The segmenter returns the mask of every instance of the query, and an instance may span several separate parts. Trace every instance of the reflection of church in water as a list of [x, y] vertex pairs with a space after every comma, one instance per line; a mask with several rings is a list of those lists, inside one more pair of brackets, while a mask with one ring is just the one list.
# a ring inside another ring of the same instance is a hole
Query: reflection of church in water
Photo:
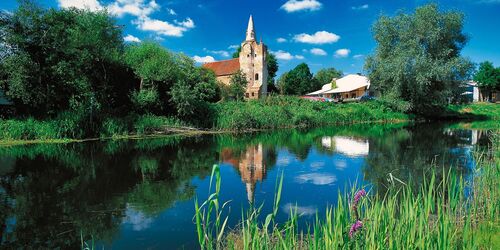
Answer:
[[254, 199], [254, 193], [256, 184], [258, 181], [262, 182], [266, 176], [266, 171], [267, 165], [266, 160], [268, 156], [268, 152], [263, 147], [261, 143], [257, 145], [250, 146], [243, 150], [236, 150], [228, 148], [222, 149], [221, 154], [221, 158], [222, 162], [231, 164], [235, 168], [237, 169], [240, 174], [242, 181], [245, 183], [246, 187], [248, 201], [252, 203]]

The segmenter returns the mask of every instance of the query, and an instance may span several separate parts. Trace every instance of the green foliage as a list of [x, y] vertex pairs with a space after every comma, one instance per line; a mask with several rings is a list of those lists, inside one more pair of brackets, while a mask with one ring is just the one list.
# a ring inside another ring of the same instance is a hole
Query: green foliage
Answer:
[[[331, 83], [334, 78], [339, 78], [343, 75], [342, 71], [338, 70], [334, 68], [326, 68], [318, 71], [314, 76], [314, 77], [319, 83], [319, 84], [323, 85]], [[332, 86], [332, 88], [335, 88], [335, 86]]]
[[150, 134], [155, 132], [159, 132], [164, 131], [169, 128], [176, 127], [186, 126], [186, 124], [178, 119], [170, 117], [163, 117], [151, 115], [143, 115], [138, 117], [133, 126], [137, 134], [141, 135]]
[[137, 91], [132, 92], [130, 97], [133, 105], [137, 113], [146, 113], [158, 110], [160, 109], [159, 104], [160, 106], [160, 102], [159, 95], [157, 89], [153, 87], [154, 88], [145, 89], [141, 89]]
[[176, 73], [177, 68], [175, 64], [174, 57], [170, 52], [157, 43], [151, 42], [143, 42], [138, 44], [134, 44], [127, 47], [125, 51], [125, 59], [127, 63], [133, 70], [137, 77], [141, 79], [140, 89], [146, 88], [150, 88], [159, 82], [164, 82], [175, 78], [174, 74]]
[[285, 74], [282, 75], [279, 83], [282, 90], [283, 94], [292, 95], [303, 95], [319, 89], [321, 85], [313, 76], [309, 69], [308, 65], [305, 63], [301, 63], [293, 69]]
[[475, 75], [474, 77], [474, 81], [478, 82], [480, 88], [483, 90], [487, 91], [489, 94], [489, 99], [491, 99], [491, 92], [495, 90], [500, 90], [500, 67], [495, 68], [491, 62], [487, 61], [481, 63], [478, 70]]
[[422, 114], [428, 114], [434, 112], [438, 112], [444, 108], [449, 99], [457, 95], [461, 84], [468, 79], [473, 69], [473, 64], [468, 60], [460, 56], [461, 49], [466, 45], [467, 37], [463, 32], [463, 21], [464, 17], [462, 13], [453, 11], [441, 13], [435, 3], [416, 8], [415, 14], [400, 14], [394, 17], [382, 16], [377, 20], [373, 27], [373, 31], [377, 46], [375, 54], [368, 57], [364, 68], [368, 71], [373, 88], [380, 91], [381, 95], [388, 95], [408, 103], [410, 111]]
[[110, 77], [114, 75], [128, 76], [120, 60], [123, 48], [121, 29], [117, 28], [115, 20], [103, 11], [94, 12], [74, 9], [43, 9], [28, 1], [22, 1], [19, 8], [12, 14], [2, 18], [0, 29], [2, 33], [2, 42], [9, 48], [16, 48], [5, 53], [1, 62], [3, 68], [0, 81], [0, 86], [8, 98], [14, 102], [18, 113], [40, 116], [53, 115], [63, 110], [74, 108], [71, 104], [78, 104], [94, 102], [111, 109], [124, 103], [117, 103], [123, 100], [121, 93], [131, 85], [121, 77]]
[[267, 56], [267, 60], [268, 80], [268, 93], [275, 93], [279, 92], [275, 84], [275, 80], [276, 74], [279, 69], [278, 61], [277, 60], [274, 54], [268, 52]]
[[[288, 220], [282, 223], [275, 221], [279, 210], [283, 179], [277, 184], [272, 212], [266, 215], [261, 213], [262, 206], [251, 206], [246, 212], [242, 212], [242, 220], [239, 227], [226, 231], [224, 222], [229, 216], [230, 207], [220, 199], [218, 189], [200, 206], [195, 202], [195, 214], [199, 243], [202, 249], [378, 249], [408, 249], [417, 247], [421, 249], [439, 249], [456, 248], [477, 249], [497, 247], [498, 242], [495, 238], [499, 233], [499, 207], [500, 193], [498, 188], [500, 171], [499, 158], [500, 143], [498, 136], [491, 147], [492, 153], [487, 157], [478, 156], [479, 161], [476, 168], [480, 175], [474, 175], [474, 179], [469, 183], [450, 172], [432, 173], [417, 190], [412, 189], [411, 183], [406, 183], [391, 176], [387, 192], [368, 192], [368, 197], [355, 202], [356, 185], [344, 194], [338, 193], [337, 204], [328, 208], [324, 216], [316, 215], [316, 221], [304, 231], [300, 231], [297, 220], [299, 216], [297, 209], [292, 208]], [[211, 175], [216, 177], [216, 183], [221, 182], [217, 165]], [[362, 224], [351, 236], [352, 225], [359, 220]], [[225, 204], [222, 206], [216, 205], [213, 217], [210, 208], [211, 204]], [[470, 197], [468, 190], [474, 191], [474, 197]]]
[[244, 98], [246, 87], [248, 83], [246, 76], [240, 69], [238, 72], [231, 76], [229, 86], [226, 87], [226, 92], [227, 92], [226, 96], [234, 100], [243, 100]]
[[169, 93], [171, 97], [170, 101], [174, 106], [179, 117], [199, 124], [203, 123], [201, 114], [206, 114], [208, 107], [208, 102], [213, 101], [217, 98], [218, 86], [215, 76], [212, 71], [195, 66], [192, 59], [184, 55], [178, 55], [178, 65], [179, 75], [177, 80]]
[[214, 129], [231, 130], [268, 129], [297, 127], [309, 127], [325, 125], [377, 121], [386, 121], [407, 120], [412, 118], [400, 112], [394, 111], [383, 103], [376, 101], [368, 103], [360, 103], [338, 104], [322, 102], [318, 102], [292, 97], [269, 97], [262, 100], [253, 100], [246, 102], [225, 102], [212, 104], [214, 117], [213, 126]]

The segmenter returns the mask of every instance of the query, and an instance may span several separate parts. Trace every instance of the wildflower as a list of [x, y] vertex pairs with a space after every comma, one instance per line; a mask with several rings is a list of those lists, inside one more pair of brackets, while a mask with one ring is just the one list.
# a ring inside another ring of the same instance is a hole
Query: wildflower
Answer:
[[356, 232], [361, 229], [363, 225], [361, 221], [359, 220], [357, 220], [351, 227], [349, 231], [349, 237], [352, 238], [355, 232]]
[[366, 191], [363, 189], [360, 190], [355, 194], [354, 199], [354, 203], [353, 201], [354, 206], [356, 206], [361, 198], [361, 197], [366, 196]]

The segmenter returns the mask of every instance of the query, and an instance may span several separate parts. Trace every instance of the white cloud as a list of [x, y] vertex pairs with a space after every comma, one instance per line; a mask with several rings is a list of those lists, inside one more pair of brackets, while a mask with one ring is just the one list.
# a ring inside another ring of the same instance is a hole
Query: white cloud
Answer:
[[107, 8], [110, 13], [119, 17], [121, 17], [127, 14], [138, 17], [145, 18], [149, 16], [152, 13], [160, 9], [160, 5], [157, 4], [155, 0], [152, 0], [146, 3], [146, 0], [116, 0], [116, 1], [108, 5]]
[[290, 215], [291, 213], [296, 211], [299, 216], [310, 216], [315, 215], [317, 211], [317, 207], [313, 206], [300, 206], [296, 204], [295, 205], [291, 203], [286, 203], [282, 208], [283, 212], [284, 212]]
[[230, 49], [236, 49], [240, 47], [240, 45], [231, 45], [227, 48]]
[[353, 56], [353, 58], [358, 59], [363, 57], [365, 55], [359, 54], [357, 54]]
[[196, 55], [192, 58], [196, 61], [194, 62], [201, 63], [206, 63], [213, 62], [216, 60], [211, 56], [207, 56], [201, 57]]
[[279, 37], [281, 38], [278, 38], [275, 40], [279, 43], [283, 43], [287, 41], [287, 39], [283, 38]]
[[95, 11], [103, 9], [102, 5], [100, 4], [98, 0], [58, 0], [60, 8], [69, 8], [88, 9], [88, 10]]
[[138, 38], [134, 36], [129, 34], [130, 35], [128, 35], [124, 37], [124, 41], [129, 42], [140, 42], [142, 41]]
[[151, 19], [147, 17], [145, 18], [140, 18], [132, 23], [136, 24], [137, 28], [143, 31], [151, 31], [156, 33], [160, 35], [178, 37], [182, 37], [184, 32], [188, 30], [189, 27], [181, 26], [169, 23], [169, 22], [156, 19]]
[[310, 173], [308, 174], [304, 174], [300, 175], [295, 178], [295, 181], [300, 184], [309, 183], [311, 183], [315, 185], [330, 185], [334, 184], [337, 180], [337, 177], [334, 175], [315, 173]]
[[227, 51], [223, 50], [209, 50], [205, 48], [203, 50], [209, 53], [222, 56], [223, 57], [229, 57], [230, 55], [231, 54]]
[[342, 58], [346, 57], [350, 54], [350, 50], [348, 49], [338, 49], [337, 51], [336, 49], [335, 56], [335, 57]]
[[369, 8], [369, 5], [367, 4], [363, 4], [365, 5], [356, 6], [352, 6], [351, 9], [356, 10], [365, 10]]
[[180, 21], [174, 20], [174, 21], [177, 25], [187, 28], [194, 28], [195, 26], [195, 25], [192, 19], [188, 17], [188, 18], [183, 21], [179, 22]]
[[290, 0], [281, 6], [281, 9], [283, 9], [288, 13], [300, 11], [315, 11], [321, 9], [322, 5], [321, 3], [315, 0]]
[[167, 12], [171, 15], [177, 15], [177, 14], [173, 9], [167, 8]]
[[328, 44], [336, 42], [340, 39], [340, 36], [336, 35], [336, 34], [325, 31], [319, 31], [311, 35], [304, 33], [299, 34], [294, 36], [294, 40], [298, 42], [304, 43], [315, 44]]
[[314, 48], [310, 50], [310, 53], [315, 54], [313, 55], [326, 56], [327, 54], [327, 52], [322, 49], [318, 48]]
[[282, 60], [302, 59], [304, 59], [305, 58], [301, 55], [295, 55], [295, 56], [288, 52], [281, 50], [277, 50], [279, 51], [270, 51], [271, 53], [275, 55], [277, 59]]

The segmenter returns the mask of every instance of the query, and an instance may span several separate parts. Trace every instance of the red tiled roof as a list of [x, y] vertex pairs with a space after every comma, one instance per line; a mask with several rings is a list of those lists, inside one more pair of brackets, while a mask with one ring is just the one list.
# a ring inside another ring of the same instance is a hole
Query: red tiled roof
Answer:
[[231, 75], [237, 72], [240, 68], [239, 58], [235, 58], [235, 59], [213, 62], [204, 64], [203, 67], [209, 69], [213, 70], [215, 72], [216, 76], [220, 76]]

